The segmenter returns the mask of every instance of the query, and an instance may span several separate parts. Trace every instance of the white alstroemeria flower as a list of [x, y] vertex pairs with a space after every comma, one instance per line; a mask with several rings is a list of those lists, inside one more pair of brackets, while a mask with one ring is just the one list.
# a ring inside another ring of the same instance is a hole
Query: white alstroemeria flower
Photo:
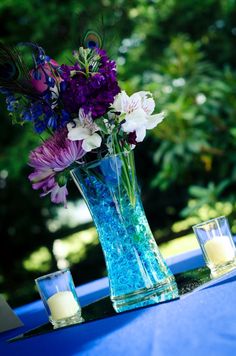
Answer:
[[72, 140], [73, 141], [79, 140], [83, 140], [82, 145], [82, 149], [83, 147], [84, 151], [89, 152], [92, 150], [101, 146], [102, 140], [101, 136], [99, 134], [95, 133], [100, 130], [92, 118], [91, 113], [87, 114], [85, 114], [84, 110], [80, 108], [78, 118], [76, 118], [71, 122], [67, 124], [68, 134], [68, 139]]
[[116, 112], [121, 112], [122, 117], [125, 121], [122, 125], [123, 131], [128, 133], [135, 132], [136, 134], [136, 142], [142, 142], [146, 134], [146, 130], [154, 128], [158, 124], [164, 119], [164, 113], [161, 113], [152, 115], [155, 107], [155, 103], [150, 92], [141, 91], [134, 94], [129, 97], [124, 90], [116, 96], [112, 107]]

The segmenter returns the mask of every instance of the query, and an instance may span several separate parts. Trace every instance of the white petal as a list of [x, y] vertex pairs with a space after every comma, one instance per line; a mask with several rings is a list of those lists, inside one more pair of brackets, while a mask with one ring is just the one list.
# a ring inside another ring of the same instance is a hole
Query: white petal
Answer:
[[83, 147], [84, 151], [89, 152], [92, 150], [101, 146], [102, 139], [101, 136], [95, 133], [94, 134], [88, 137], [84, 140], [82, 144], [82, 149]]
[[115, 111], [123, 113], [128, 111], [128, 108], [130, 100], [129, 96], [127, 95], [125, 91], [123, 91], [117, 95], [116, 96], [114, 101], [112, 105], [112, 106], [115, 110]]
[[94, 122], [93, 118], [92, 120], [91, 112], [90, 112], [87, 114], [86, 115], [83, 109], [80, 109], [79, 112], [79, 116], [82, 126], [88, 127], [93, 126]]
[[153, 98], [145, 98], [147, 99], [143, 100], [142, 105], [143, 110], [145, 111], [147, 115], [151, 115], [153, 112], [155, 108], [155, 100], [154, 102]]
[[84, 123], [86, 119], [86, 115], [83, 108], [80, 108], [79, 112], [78, 116], [79, 115], [80, 124], [83, 125], [84, 125]]
[[136, 141], [138, 142], [142, 142], [144, 140], [146, 133], [146, 129], [144, 126], [139, 128], [136, 130]]
[[79, 126], [81, 127], [76, 127], [72, 129], [68, 132], [68, 139], [73, 140], [71, 141], [81, 140], [86, 138], [90, 136], [90, 130], [86, 128]]
[[93, 133], [98, 132], [96, 131], [101, 131], [100, 127], [95, 123], [97, 122], [93, 122], [90, 127]]
[[153, 115], [148, 117], [146, 128], [147, 129], [152, 129], [157, 125], [162, 122], [165, 116], [165, 115], [162, 111], [161, 113]]
[[75, 128], [76, 127], [80, 127], [81, 125], [79, 120], [77, 119], [72, 119], [74, 120], [70, 122], [67, 124], [67, 128], [69, 132], [70, 130]]
[[142, 100], [141, 96], [137, 93], [133, 93], [135, 94], [131, 95], [128, 110], [130, 112], [138, 110], [142, 108]]
[[125, 120], [126, 120], [125, 123], [122, 124], [122, 128], [124, 132], [131, 132], [136, 131], [136, 129], [147, 124], [147, 120], [145, 112], [144, 113], [143, 109], [139, 109], [139, 110], [134, 111], [129, 114], [126, 115]]
[[150, 97], [152, 97], [152, 93], [148, 91], [140, 91], [136, 93], [140, 95], [142, 99]]
[[147, 115], [151, 115], [153, 112], [155, 108], [155, 101], [153, 100], [152, 93], [147, 91], [141, 91], [136, 93], [141, 97], [142, 104], [141, 104], [143, 109], [146, 113]]

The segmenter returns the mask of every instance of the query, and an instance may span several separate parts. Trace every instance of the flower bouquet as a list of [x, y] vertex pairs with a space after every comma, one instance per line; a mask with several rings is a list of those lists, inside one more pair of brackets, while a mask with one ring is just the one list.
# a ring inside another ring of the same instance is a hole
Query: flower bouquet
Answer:
[[115, 62], [109, 58], [102, 46], [101, 37], [95, 31], [87, 31], [83, 40], [83, 45], [74, 51], [70, 64], [60, 64], [46, 55], [42, 48], [32, 43], [25, 43], [24, 46], [31, 49], [33, 67], [26, 64], [19, 49], [0, 44], [0, 82], [1, 92], [6, 96], [7, 108], [10, 112], [14, 122], [22, 124], [28, 121], [32, 123], [36, 133], [43, 137], [43, 143], [29, 154], [29, 164], [34, 170], [29, 176], [33, 189], [41, 189], [41, 197], [50, 194], [52, 202], [66, 204], [68, 177], [72, 176], [83, 195], [94, 219], [105, 256], [109, 277], [112, 301], [116, 310], [121, 311], [173, 298], [178, 294], [174, 278], [162, 258], [156, 245], [144, 213], [137, 186], [132, 151], [138, 143], [143, 141], [147, 130], [152, 129], [164, 119], [163, 113], [154, 114], [155, 104], [151, 93], [143, 91], [135, 93], [130, 96], [119, 88]]

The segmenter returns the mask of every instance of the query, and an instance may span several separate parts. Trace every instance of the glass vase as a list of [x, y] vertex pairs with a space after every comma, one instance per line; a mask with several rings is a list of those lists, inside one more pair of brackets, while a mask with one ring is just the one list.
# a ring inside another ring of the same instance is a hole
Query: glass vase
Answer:
[[142, 204], [136, 178], [133, 152], [113, 155], [88, 163], [80, 165], [71, 171], [71, 175], [82, 194], [86, 202], [96, 226], [105, 259], [109, 279], [110, 295], [114, 309], [119, 312], [149, 305], [176, 298], [178, 297], [178, 290], [174, 277], [169, 269], [160, 253], [149, 226]]

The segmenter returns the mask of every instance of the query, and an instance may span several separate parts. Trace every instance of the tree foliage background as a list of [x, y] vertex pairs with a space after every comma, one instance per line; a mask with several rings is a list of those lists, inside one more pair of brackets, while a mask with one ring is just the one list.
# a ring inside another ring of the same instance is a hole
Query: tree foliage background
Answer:
[[[220, 215], [228, 215], [232, 229], [236, 234], [236, 207], [235, 203], [236, 173], [236, 98], [236, 0], [180, 0], [68, 0], [64, 2], [57, 0], [0, 0], [1, 41], [12, 44], [23, 41], [33, 41], [39, 43], [51, 57], [63, 64], [69, 52], [79, 46], [81, 33], [89, 27], [98, 28], [102, 15], [104, 19], [103, 30], [105, 38], [105, 46], [118, 64], [120, 86], [130, 93], [140, 90], [147, 90], [154, 93], [158, 111], [164, 110], [167, 115], [163, 123], [147, 135], [146, 141], [137, 148], [135, 153], [138, 177], [142, 188], [143, 203], [152, 229], [159, 244], [190, 233], [192, 224]], [[46, 199], [40, 199], [37, 192], [33, 191], [27, 178], [30, 170], [27, 165], [28, 153], [39, 143], [30, 126], [13, 126], [6, 111], [3, 98], [1, 98], [0, 161], [0, 233], [1, 237], [0, 260], [0, 290], [14, 306], [39, 298], [34, 286], [34, 278], [57, 269], [61, 250], [70, 266], [76, 285], [106, 275], [102, 252], [91, 222], [82, 224], [78, 215], [76, 224], [72, 225], [65, 219], [60, 219], [60, 211]], [[81, 198], [72, 183], [70, 187], [70, 200], [75, 202]]]

